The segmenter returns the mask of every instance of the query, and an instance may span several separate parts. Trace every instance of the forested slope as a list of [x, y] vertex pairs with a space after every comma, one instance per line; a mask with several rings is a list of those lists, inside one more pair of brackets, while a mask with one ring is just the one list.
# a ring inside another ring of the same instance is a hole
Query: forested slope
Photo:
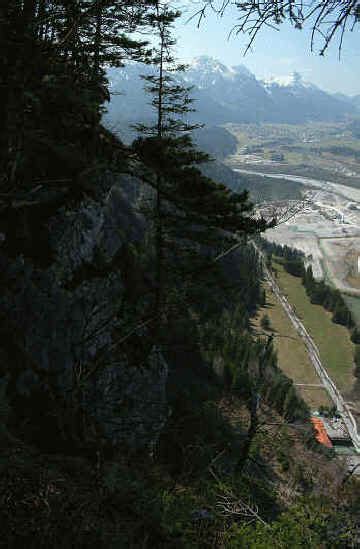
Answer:
[[[295, 546], [349, 546], [358, 537], [359, 500], [351, 482], [328, 455], [314, 445], [306, 407], [278, 366], [271, 337], [254, 338], [249, 320], [264, 299], [261, 283], [261, 266], [248, 238], [266, 229], [266, 221], [254, 218], [247, 192], [235, 194], [197, 169], [208, 158], [193, 147], [190, 128], [180, 120], [187, 107], [188, 91], [162, 76], [166, 40], [171, 40], [171, 26], [177, 15], [160, 2], [6, 0], [0, 6], [1, 77], [0, 106], [4, 121], [0, 144], [1, 179], [0, 186], [0, 481], [1, 545], [5, 547], [266, 547], [270, 538], [277, 548], [294, 540]], [[128, 147], [100, 123], [108, 91], [104, 67], [120, 65], [125, 58], [152, 60], [158, 75], [151, 83], [158, 125], [140, 128], [139, 138]], [[160, 43], [152, 58], [146, 44], [131, 38], [134, 30], [151, 33]]]

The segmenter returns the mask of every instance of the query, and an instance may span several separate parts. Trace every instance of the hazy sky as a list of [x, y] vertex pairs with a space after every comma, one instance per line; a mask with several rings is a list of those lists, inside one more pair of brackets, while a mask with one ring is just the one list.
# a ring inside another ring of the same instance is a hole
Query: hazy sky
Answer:
[[[340, 92], [352, 95], [360, 94], [360, 23], [352, 33], [348, 32], [345, 37], [340, 61], [338, 57], [337, 42], [332, 45], [325, 57], [321, 57], [315, 53], [311, 53], [309, 31], [305, 30], [299, 31], [287, 25], [282, 26], [279, 31], [268, 29], [262, 30], [258, 36], [252, 50], [244, 57], [243, 53], [248, 40], [246, 36], [241, 35], [227, 38], [234, 22], [237, 11], [231, 6], [223, 19], [209, 13], [208, 17], [203, 20], [199, 29], [196, 25], [196, 21], [186, 22], [188, 15], [184, 14], [181, 21], [177, 25], [178, 55], [187, 61], [196, 56], [205, 54], [216, 58], [228, 65], [245, 64], [259, 79], [291, 74], [294, 70], [300, 72], [306, 80], [311, 82], [326, 90], [333, 92]], [[196, 2], [192, 2], [193, 6], [187, 9], [192, 13], [196, 13]]]

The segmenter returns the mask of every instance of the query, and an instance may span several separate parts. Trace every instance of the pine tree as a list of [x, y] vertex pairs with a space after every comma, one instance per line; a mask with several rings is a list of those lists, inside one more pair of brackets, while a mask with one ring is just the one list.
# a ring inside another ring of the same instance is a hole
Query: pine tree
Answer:
[[192, 143], [191, 131], [199, 126], [189, 123], [186, 118], [192, 109], [191, 89], [182, 85], [176, 76], [187, 68], [177, 64], [172, 54], [172, 48], [175, 42], [172, 38], [172, 26], [180, 13], [170, 9], [167, 2], [156, 2], [155, 8], [149, 19], [158, 37], [158, 46], [154, 59], [155, 70], [153, 74], [143, 77], [146, 83], [146, 90], [151, 94], [156, 120], [150, 125], [139, 124], [136, 129], [143, 135], [134, 142], [134, 149], [148, 170], [145, 176], [154, 189], [155, 198], [151, 216], [155, 227], [156, 283], [155, 310], [157, 315], [164, 307], [165, 295], [169, 296], [170, 289], [182, 287], [186, 296], [201, 272], [206, 272], [207, 278], [211, 273], [211, 259], [233, 241], [233, 233], [246, 234], [264, 229], [266, 225], [249, 217], [252, 208], [247, 193], [233, 194], [225, 187], [204, 176], [198, 168], [201, 163], [210, 160], [207, 155], [197, 150]]
[[[190, 131], [196, 127], [188, 125], [181, 117], [190, 111], [191, 100], [188, 95], [189, 89], [183, 87], [177, 83], [171, 73], [182, 71], [184, 67], [176, 64], [171, 50], [175, 43], [172, 37], [172, 26], [181, 13], [170, 9], [166, 2], [156, 2], [153, 12], [147, 17], [158, 39], [158, 46], [152, 61], [156, 69], [156, 73], [142, 77], [146, 82], [146, 90], [153, 96], [152, 103], [156, 117], [154, 124], [148, 126], [140, 124], [137, 127], [138, 131], [146, 136], [146, 139], [139, 139], [135, 144], [135, 148], [147, 166], [151, 168], [154, 174], [155, 201], [154, 205], [153, 216], [155, 227], [156, 283], [155, 310], [158, 315], [162, 306], [165, 283], [164, 279], [165, 229], [164, 222], [165, 214], [164, 203], [171, 191], [167, 182], [168, 174], [164, 173], [165, 163], [170, 167], [170, 162], [181, 162], [180, 155], [186, 140], [179, 138], [179, 134]], [[168, 206], [166, 216], [170, 215]]]

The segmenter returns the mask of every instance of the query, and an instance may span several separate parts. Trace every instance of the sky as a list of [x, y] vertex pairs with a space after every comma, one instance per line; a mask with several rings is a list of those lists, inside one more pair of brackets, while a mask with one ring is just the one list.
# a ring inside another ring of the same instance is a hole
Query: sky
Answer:
[[305, 81], [311, 82], [323, 89], [333, 93], [338, 92], [350, 95], [360, 94], [360, 23], [353, 32], [349, 32], [345, 35], [340, 61], [338, 54], [338, 44], [334, 42], [324, 57], [310, 51], [310, 31], [306, 29], [300, 31], [287, 24], [280, 27], [280, 31], [269, 29], [263, 29], [258, 36], [252, 49], [244, 56], [244, 52], [249, 38], [243, 35], [228, 37], [230, 31], [234, 24], [237, 12], [232, 5], [221, 19], [210, 12], [198, 29], [196, 20], [188, 21], [189, 15], [197, 12], [199, 2], [189, 2], [187, 6], [183, 6], [183, 15], [176, 25], [177, 53], [180, 58], [189, 61], [194, 57], [202, 55], [208, 55], [217, 59], [229, 66], [243, 64], [255, 74], [258, 79], [267, 79], [274, 76], [284, 76], [296, 71], [302, 74]]

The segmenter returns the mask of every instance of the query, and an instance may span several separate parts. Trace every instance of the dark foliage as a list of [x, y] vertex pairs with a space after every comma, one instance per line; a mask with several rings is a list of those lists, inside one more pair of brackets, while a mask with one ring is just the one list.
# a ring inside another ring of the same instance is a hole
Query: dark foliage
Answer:
[[[264, 230], [266, 222], [253, 220], [247, 193], [235, 194], [202, 174], [196, 167], [205, 156], [193, 148], [187, 126], [171, 118], [180, 112], [177, 101], [184, 91], [169, 81], [166, 107], [168, 130], [151, 132], [128, 148], [100, 124], [104, 101], [109, 99], [105, 67], [120, 66], [125, 58], [149, 60], [146, 42], [132, 39], [133, 33], [159, 25], [158, 3], [152, 1], [82, 0], [5, 0], [0, 6], [0, 111], [4, 120], [0, 140], [0, 237], [0, 306], [0, 482], [1, 546], [12, 548], [211, 547], [248, 538], [249, 530], [261, 537], [253, 525], [254, 515], [241, 517], [225, 516], [218, 508], [219, 498], [234, 493], [252, 508], [261, 524], [278, 518], [281, 508], [270, 477], [271, 466], [251, 469], [252, 458], [259, 459], [259, 401], [276, 410], [286, 420], [306, 419], [308, 412], [289, 380], [278, 369], [272, 341], [254, 340], [248, 320], [264, 299], [259, 261], [254, 248], [246, 246], [246, 236]], [[166, 254], [159, 264], [157, 251], [163, 249], [163, 242], [152, 238], [151, 216], [147, 221], [134, 206], [139, 189], [159, 199], [155, 222], [164, 221]], [[237, 430], [219, 406], [225, 393], [246, 407], [251, 421]], [[220, 376], [213, 363], [220, 354], [224, 373]], [[313, 524], [304, 520], [305, 535], [311, 540]], [[235, 240], [238, 248], [231, 258], [227, 252]], [[159, 80], [147, 81], [157, 92]], [[117, 187], [118, 175], [130, 172], [138, 178], [123, 175]], [[338, 530], [332, 539], [340, 539], [344, 531]], [[173, 15], [159, 21], [166, 26]], [[329, 510], [330, 524], [337, 524]]]

